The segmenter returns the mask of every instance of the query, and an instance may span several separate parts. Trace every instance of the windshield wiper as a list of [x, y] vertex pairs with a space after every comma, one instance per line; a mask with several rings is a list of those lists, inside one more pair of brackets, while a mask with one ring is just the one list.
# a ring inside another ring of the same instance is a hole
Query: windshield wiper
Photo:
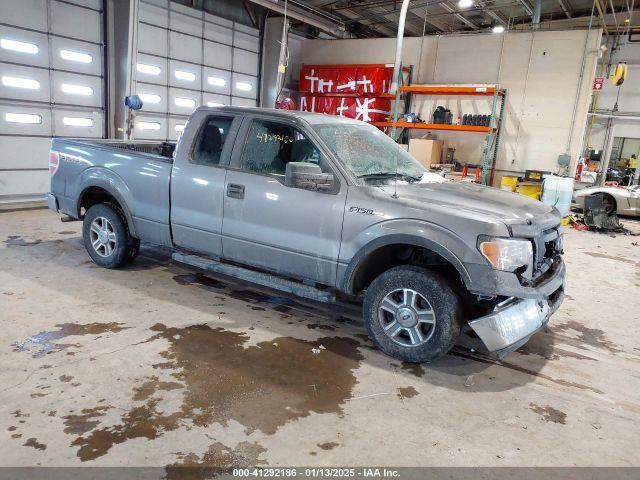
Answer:
[[404, 180], [416, 182], [421, 180], [422, 176], [417, 177], [406, 174], [390, 172], [376, 172], [378, 173], [373, 173], [358, 175], [357, 178], [374, 179], [378, 179], [399, 178]]

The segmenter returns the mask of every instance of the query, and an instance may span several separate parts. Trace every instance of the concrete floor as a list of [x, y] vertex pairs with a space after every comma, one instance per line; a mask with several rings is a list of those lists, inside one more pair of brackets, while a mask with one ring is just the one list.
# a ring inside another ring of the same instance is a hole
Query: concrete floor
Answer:
[[[568, 297], [548, 328], [503, 362], [487, 361], [458, 350], [431, 366], [403, 365], [372, 348], [350, 309], [318, 307], [240, 285], [194, 274], [169, 262], [167, 253], [145, 247], [137, 261], [127, 270], [111, 271], [95, 267], [81, 245], [80, 223], [60, 223], [57, 215], [46, 210], [0, 212], [0, 436], [0, 465], [144, 465], [203, 464], [215, 466], [266, 465], [512, 466], [639, 465], [640, 369], [640, 236], [612, 236], [568, 229], [565, 243], [568, 268]], [[623, 221], [633, 232], [640, 232], [640, 222]]]

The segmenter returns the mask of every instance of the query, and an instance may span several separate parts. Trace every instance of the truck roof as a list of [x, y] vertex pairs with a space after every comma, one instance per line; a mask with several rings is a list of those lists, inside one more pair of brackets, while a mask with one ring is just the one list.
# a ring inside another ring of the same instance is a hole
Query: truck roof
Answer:
[[334, 124], [338, 123], [347, 124], [360, 124], [365, 122], [340, 116], [290, 110], [284, 110], [272, 108], [231, 106], [213, 107], [198, 107], [198, 111], [215, 112], [224, 112], [240, 114], [267, 114], [271, 116], [282, 118], [294, 118], [303, 120], [311, 124]]

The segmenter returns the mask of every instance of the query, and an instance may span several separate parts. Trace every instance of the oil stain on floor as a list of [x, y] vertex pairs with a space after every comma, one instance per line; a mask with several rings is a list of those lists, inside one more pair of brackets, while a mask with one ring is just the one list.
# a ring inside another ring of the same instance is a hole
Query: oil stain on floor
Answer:
[[531, 403], [529, 408], [536, 413], [542, 416], [543, 419], [547, 422], [562, 424], [566, 424], [566, 419], [567, 415], [563, 412], [550, 406], [542, 406]]
[[[157, 369], [169, 371], [174, 380], [162, 383], [156, 376], [134, 389], [133, 397], [137, 405], [120, 417], [120, 424], [84, 432], [71, 443], [79, 448], [77, 454], [82, 461], [92, 460], [106, 454], [113, 446], [135, 438], [155, 439], [164, 433], [185, 426], [203, 427], [216, 423], [226, 426], [231, 419], [244, 426], [247, 434], [257, 430], [267, 434], [273, 434], [286, 423], [316, 413], [342, 413], [345, 401], [351, 397], [353, 388], [357, 382], [354, 372], [364, 358], [359, 349], [360, 342], [348, 337], [326, 337], [311, 341], [287, 337], [280, 337], [253, 345], [245, 345], [250, 338], [245, 334], [203, 325], [176, 328], [157, 324], [150, 329], [155, 333], [148, 341], [165, 340], [170, 346], [161, 354], [163, 361], [153, 366]], [[183, 389], [181, 406], [171, 414], [158, 407], [164, 394], [179, 387]], [[78, 433], [103, 413], [89, 409], [83, 418], [67, 418], [67, 427]], [[238, 454], [226, 447], [215, 448], [207, 454], [212, 458], [221, 455], [223, 459]], [[320, 347], [324, 347], [319, 355], [312, 352]]]

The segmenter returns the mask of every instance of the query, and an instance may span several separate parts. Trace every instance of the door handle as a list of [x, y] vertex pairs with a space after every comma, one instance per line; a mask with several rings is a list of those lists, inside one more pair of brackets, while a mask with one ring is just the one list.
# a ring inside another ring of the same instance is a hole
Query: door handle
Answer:
[[227, 183], [226, 194], [227, 196], [232, 198], [243, 199], [244, 197], [245, 190], [245, 186], [244, 185], [229, 183], [228, 185]]

